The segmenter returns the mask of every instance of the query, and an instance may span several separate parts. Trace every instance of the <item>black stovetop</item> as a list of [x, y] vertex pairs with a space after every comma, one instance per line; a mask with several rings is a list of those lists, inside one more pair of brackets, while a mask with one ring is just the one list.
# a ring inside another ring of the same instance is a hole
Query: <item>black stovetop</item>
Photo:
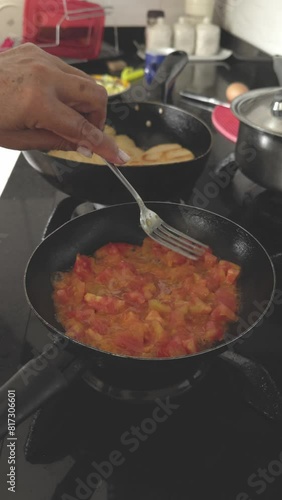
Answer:
[[[16, 492], [13, 497], [20, 500], [252, 500], [258, 497], [265, 500], [279, 500], [282, 490], [282, 421], [269, 419], [247, 402], [245, 382], [229, 365], [218, 358], [200, 382], [188, 392], [173, 400], [140, 404], [114, 400], [93, 390], [83, 379], [78, 379], [63, 393], [44, 405], [36, 414], [17, 427]], [[4, 383], [22, 364], [40, 352], [49, 341], [44, 326], [31, 314], [24, 295], [23, 280], [24, 270], [29, 257], [42, 236], [51, 213], [66, 196], [52, 188], [21, 156], [18, 161], [0, 200], [0, 284], [1, 290], [0, 313], [0, 384]], [[227, 183], [221, 182], [224, 176], [218, 171], [219, 163], [234, 149], [232, 144], [215, 133], [213, 153], [205, 170], [188, 202], [221, 214], [243, 225], [259, 239], [273, 257], [277, 275], [277, 291], [282, 290], [282, 239], [276, 230], [280, 223], [271, 211], [272, 203], [257, 196], [255, 203], [237, 201], [231, 174]], [[276, 300], [271, 313], [235, 351], [263, 365], [275, 381], [278, 390], [282, 392], [282, 333], [280, 328], [282, 315], [281, 300]], [[0, 462], [0, 499], [13, 498], [7, 488], [8, 457], [6, 437], [2, 443]], [[209, 112], [199, 110], [200, 116], [210, 122]]]
[[[24, 500], [70, 500], [84, 498], [122, 500], [136, 499], [172, 500], [213, 498], [225, 500], [251, 499], [260, 493], [260, 498], [277, 500], [282, 490], [282, 422], [273, 421], [258, 413], [244, 398], [244, 384], [230, 367], [218, 359], [198, 386], [171, 403], [173, 407], [159, 410], [162, 422], [155, 422], [152, 416], [159, 403], [135, 404], [116, 401], [96, 392], [82, 380], [78, 380], [66, 391], [17, 428], [17, 492], [14, 497]], [[44, 327], [29, 311], [23, 291], [23, 274], [28, 257], [40, 239], [51, 212], [65, 196], [52, 188], [20, 157], [0, 201], [1, 235], [0, 251], [1, 255], [1, 380], [2, 384], [25, 361], [38, 353], [49, 340]], [[277, 289], [282, 286], [279, 253], [281, 248], [271, 233], [252, 217], [250, 221], [246, 215], [249, 209], [240, 207], [232, 197], [232, 184], [219, 190], [215, 198], [207, 198], [205, 188], [208, 182], [217, 182], [211, 164], [198, 183], [192, 201], [240, 222], [258, 236], [275, 259], [278, 275]], [[282, 357], [281, 322], [281, 300], [272, 313], [237, 350], [264, 365], [275, 380], [282, 393], [281, 361]], [[4, 438], [1, 459], [1, 469], [4, 479], [7, 472], [7, 442]], [[2, 480], [0, 488], [1, 498], [9, 498], [6, 481]], [[108, 465], [111, 458], [115, 466]]]

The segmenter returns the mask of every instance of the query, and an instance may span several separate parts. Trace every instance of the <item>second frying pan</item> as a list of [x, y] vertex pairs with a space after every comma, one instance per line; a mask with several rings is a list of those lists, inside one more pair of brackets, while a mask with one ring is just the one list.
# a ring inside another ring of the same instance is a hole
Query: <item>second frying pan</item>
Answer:
[[[144, 200], [177, 201], [181, 199], [187, 200], [208, 159], [212, 144], [211, 132], [203, 122], [189, 113], [173, 106], [148, 102], [117, 102], [108, 104], [107, 122], [119, 133], [127, 135], [134, 140], [137, 146], [145, 150], [157, 144], [170, 143], [177, 143], [191, 150], [195, 156], [193, 161], [158, 165], [152, 165], [129, 167], [120, 167], [127, 178], [137, 190]], [[55, 187], [79, 200], [90, 201], [107, 205], [132, 201], [131, 196], [123, 185], [114, 177], [106, 166], [84, 163], [78, 164], [72, 161], [56, 158], [39, 151], [25, 151], [24, 155], [29, 163], [47, 179]]]

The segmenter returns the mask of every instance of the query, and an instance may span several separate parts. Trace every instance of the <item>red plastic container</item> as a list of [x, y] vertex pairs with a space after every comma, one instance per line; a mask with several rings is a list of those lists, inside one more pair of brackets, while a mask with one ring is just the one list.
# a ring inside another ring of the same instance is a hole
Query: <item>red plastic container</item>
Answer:
[[41, 47], [49, 53], [62, 57], [85, 59], [93, 59], [97, 58], [100, 52], [104, 32], [105, 16], [104, 10], [101, 6], [82, 0], [55, 0], [25, 0], [23, 31], [23, 42], [31, 42]]

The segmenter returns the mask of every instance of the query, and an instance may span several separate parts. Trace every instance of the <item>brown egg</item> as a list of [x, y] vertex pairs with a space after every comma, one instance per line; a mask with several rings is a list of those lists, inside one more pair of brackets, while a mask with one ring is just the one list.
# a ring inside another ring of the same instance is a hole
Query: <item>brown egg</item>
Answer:
[[227, 87], [226, 92], [226, 97], [229, 102], [230, 102], [238, 96], [250, 90], [249, 89], [245, 84], [244, 84], [240, 82], [234, 82]]

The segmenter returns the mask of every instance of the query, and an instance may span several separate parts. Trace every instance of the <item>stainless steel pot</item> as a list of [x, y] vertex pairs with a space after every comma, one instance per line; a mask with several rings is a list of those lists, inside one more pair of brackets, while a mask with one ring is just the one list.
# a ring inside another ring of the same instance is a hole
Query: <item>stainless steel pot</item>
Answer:
[[257, 89], [246, 93], [238, 97], [232, 102], [231, 107], [233, 113], [240, 121], [239, 133], [235, 151], [235, 158], [239, 167], [246, 176], [260, 185], [266, 188], [277, 191], [282, 191], [282, 87], [270, 87], [272, 88]]

